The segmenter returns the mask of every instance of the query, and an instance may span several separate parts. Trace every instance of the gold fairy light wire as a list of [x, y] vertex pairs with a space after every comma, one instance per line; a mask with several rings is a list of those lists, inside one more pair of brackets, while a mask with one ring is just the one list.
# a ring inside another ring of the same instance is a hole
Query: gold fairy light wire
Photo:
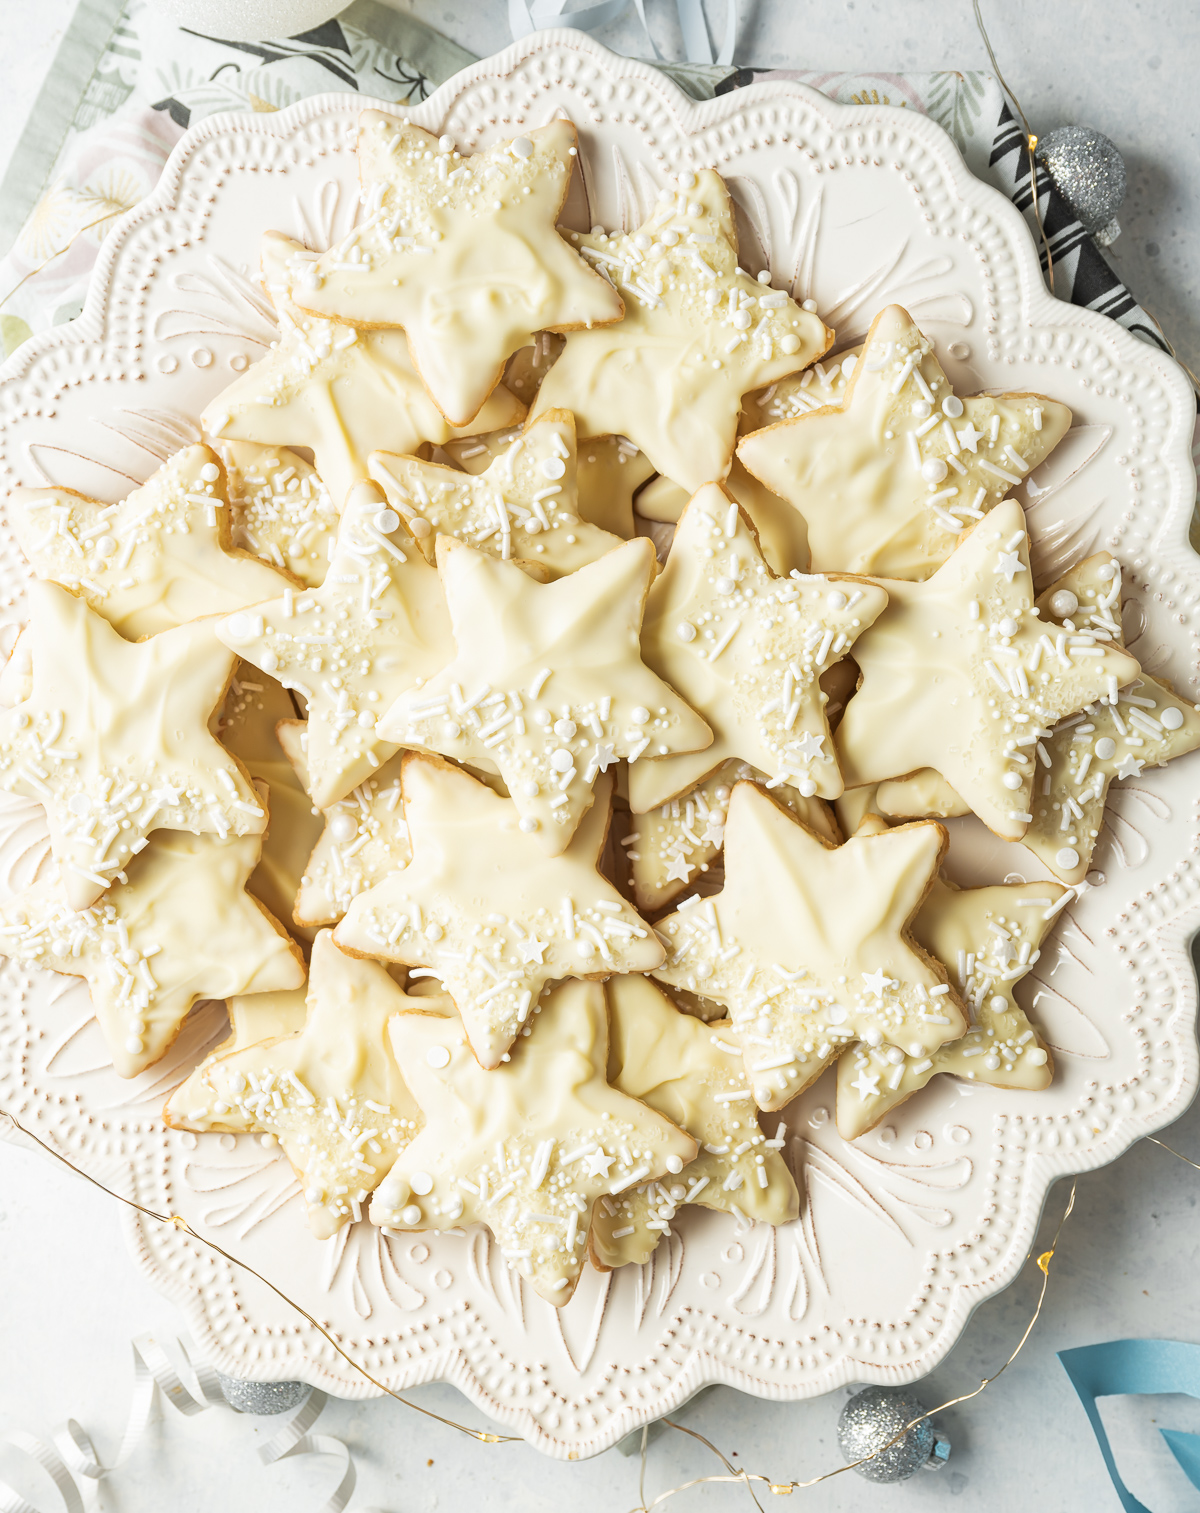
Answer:
[[70, 251], [87, 231], [125, 212], [121, 210], [110, 211], [79, 228], [67, 243], [58, 249], [36, 266], [27, 271], [24, 275], [0, 300], [1, 311], [11, 298], [22, 288], [24, 284], [41, 273], [53, 262]]
[[1038, 138], [1031, 130], [1023, 109], [1016, 95], [1007, 83], [1000, 68], [983, 20], [979, 0], [972, 0], [975, 20], [996, 77], [1020, 118], [1024, 132], [1029, 163], [1033, 210], [1046, 257], [1046, 276], [1050, 291], [1054, 293], [1054, 270], [1053, 257], [1041, 213], [1035, 152]]
[[371, 1384], [403, 1405], [483, 1443], [523, 1442], [520, 1436], [503, 1435], [474, 1429], [444, 1417], [402, 1396], [381, 1382], [351, 1356], [323, 1326], [302, 1306], [245, 1261], [229, 1253], [216, 1243], [193, 1229], [180, 1214], [161, 1214], [110, 1188], [75, 1164], [26, 1127], [10, 1111], [0, 1111], [20, 1133], [61, 1164], [101, 1191], [144, 1216], [182, 1231], [232, 1264], [249, 1273], [303, 1317], [349, 1365]]

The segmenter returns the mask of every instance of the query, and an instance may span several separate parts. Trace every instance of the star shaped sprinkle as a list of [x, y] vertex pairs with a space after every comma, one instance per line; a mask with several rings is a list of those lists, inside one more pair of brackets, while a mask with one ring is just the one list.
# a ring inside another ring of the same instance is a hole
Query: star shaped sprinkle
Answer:
[[843, 788], [818, 680], [831, 664], [842, 658], [887, 605], [887, 593], [874, 584], [795, 575], [778, 579], [766, 565], [747, 517], [716, 483], [699, 491], [681, 517], [664, 571], [651, 588], [642, 635], [643, 659], [713, 727], [714, 742], [703, 751], [660, 758], [649, 756], [629, 771], [630, 807], [641, 814], [686, 791], [727, 759], [747, 760], [775, 782], [788, 782], [804, 796], [836, 797]]
[[654, 546], [644, 538], [622, 544], [596, 561], [550, 584], [534, 584], [520, 569], [444, 536], [438, 538], [437, 558], [458, 654], [428, 681], [397, 699], [379, 724], [380, 734], [396, 744], [439, 752], [460, 761], [493, 764], [503, 777], [525, 828], [551, 856], [564, 850], [589, 803], [596, 777], [616, 760], [699, 748], [711, 742], [710, 728], [641, 659], [638, 640], [646, 594], [655, 570]]
[[279, 593], [292, 579], [232, 545], [230, 513], [223, 484], [223, 470], [212, 452], [201, 445], [182, 449], [121, 503], [106, 505], [61, 488], [15, 489], [9, 497], [9, 519], [22, 549], [38, 578], [59, 583], [80, 597], [129, 641], [150, 636], [208, 614], [231, 611]]
[[984, 515], [1035, 468], [1066, 433], [1072, 417], [1067, 407], [1037, 394], [957, 397], [934, 353], [933, 345], [901, 307], [892, 305], [876, 316], [844, 397], [748, 436], [740, 442], [737, 453], [749, 471], [799, 511], [806, 521], [814, 571], [840, 570], [910, 580], [927, 578], [953, 552], [959, 534]]
[[[327, 316], [309, 314], [296, 302], [297, 283], [304, 287], [313, 278], [314, 254], [284, 236], [268, 231], [262, 242], [262, 278], [279, 320], [280, 336], [269, 352], [211, 401], [201, 418], [205, 432], [214, 437], [276, 446], [311, 447], [317, 471], [338, 510], [355, 482], [365, 479], [368, 454], [376, 448], [410, 454], [427, 442], [442, 443], [457, 433], [430, 398], [413, 365], [403, 330], [364, 330]], [[523, 405], [501, 386], [475, 417], [480, 431], [510, 425], [522, 417]], [[295, 526], [304, 524], [302, 509]]]
[[[303, 863], [293, 916], [300, 926], [335, 924], [344, 916], [354, 898], [406, 866], [411, 854], [401, 801], [400, 781], [402, 754], [395, 755], [342, 799], [320, 812], [323, 825]], [[302, 785], [307, 784], [307, 723], [292, 721], [279, 724], [278, 738]]]
[[582, 436], [618, 432], [632, 439], [661, 473], [692, 493], [704, 483], [725, 477], [732, 457], [743, 394], [808, 365], [825, 351], [833, 337], [817, 316], [803, 311], [782, 291], [757, 282], [740, 269], [732, 203], [723, 180], [711, 169], [680, 176], [675, 191], [663, 190], [657, 208], [635, 234], [572, 234], [572, 243], [625, 297], [625, 317], [618, 325], [567, 334], [566, 349], [542, 382], [532, 413], [561, 407], [575, 412]]
[[438, 138], [406, 121], [370, 109], [361, 115], [357, 154], [367, 217], [339, 244], [314, 261], [298, 283], [295, 298], [307, 309], [363, 327], [404, 326], [413, 363], [442, 414], [453, 426], [471, 423], [501, 378], [506, 360], [540, 331], [585, 328], [620, 319], [624, 306], [611, 286], [595, 274], [554, 228], [566, 196], [577, 148], [575, 127], [561, 119], [481, 153], [461, 157], [448, 137]]
[[[665, 803], [659, 808], [631, 818], [629, 832], [617, 840], [629, 864], [628, 877], [638, 909], [652, 915], [677, 896], [694, 880], [699, 881], [722, 850], [727, 807], [733, 786], [739, 779], [766, 783], [766, 776], [745, 762], [729, 761], [689, 792]], [[803, 798], [791, 785], [781, 784], [771, 788], [772, 795], [827, 842], [838, 844], [842, 838], [827, 806], [817, 798]]]
[[82, 601], [53, 583], [34, 581], [29, 588], [31, 621], [21, 640], [30, 660], [26, 698], [0, 713], [0, 789], [38, 799], [46, 809], [52, 847], [71, 908], [85, 909], [112, 883], [154, 830], [164, 828], [227, 836], [263, 833], [268, 818], [243, 768], [210, 734], [207, 721], [224, 697], [235, 657], [215, 639], [211, 622], [194, 621], [131, 644]]
[[504, 560], [527, 559], [536, 562], [554, 578], [575, 571], [620, 544], [621, 538], [592, 526], [580, 516], [577, 481], [575, 424], [569, 412], [548, 412], [530, 424], [484, 472], [475, 476], [414, 458], [376, 451], [369, 460], [370, 473], [432, 561], [436, 534], [446, 534]]
[[269, 818], [260, 859], [247, 888], [273, 916], [302, 937], [311, 938], [311, 932], [294, 928], [294, 913], [307, 863], [321, 833], [321, 820], [313, 814], [310, 799], [276, 732], [281, 723], [295, 724], [292, 701], [280, 684], [247, 663], [240, 664], [231, 683], [217, 727], [217, 735], [224, 747], [243, 764], [256, 784], [267, 785]]
[[219, 448], [225, 463], [234, 543], [258, 557], [287, 569], [309, 588], [320, 587], [327, 572], [340, 516], [330, 493], [314, 467], [290, 448], [247, 441], [224, 441]]
[[191, 1006], [200, 999], [295, 988], [305, 980], [301, 950], [244, 888], [262, 849], [259, 836], [218, 838], [165, 830], [157, 832], [126, 868], [126, 880], [116, 882], [94, 906], [76, 911], [69, 906], [57, 877], [35, 884], [0, 905], [0, 953], [20, 961], [87, 979], [97, 1019], [119, 1076], [134, 1077], [161, 1059], [174, 1041]]
[[378, 719], [396, 697], [448, 662], [452, 653], [450, 627], [438, 577], [374, 484], [357, 485], [345, 507], [328, 575], [319, 589], [293, 593], [219, 621], [216, 634], [242, 657], [304, 696], [308, 705], [307, 761], [312, 803], [325, 810], [375, 772], [396, 750], [397, 744], [381, 737]]
[[[917, 823], [830, 847], [752, 783], [739, 782], [730, 797], [725, 835], [725, 887], [710, 899], [691, 898], [655, 927], [670, 955], [654, 975], [670, 986], [701, 995], [727, 1007], [756, 1101], [761, 1108], [780, 1108], [799, 1093], [843, 1043], [856, 1039], [899, 1046], [913, 1055], [925, 1055], [966, 1028], [966, 1020], [939, 964], [914, 946], [908, 927], [933, 878], [946, 845], [946, 832], [934, 822]], [[868, 991], [863, 975], [883, 970], [889, 982], [881, 997]]]
[[902, 1047], [857, 1043], [838, 1062], [837, 1123], [842, 1138], [854, 1139], [872, 1129], [884, 1116], [942, 1072], [991, 1086], [1036, 1091], [1048, 1086], [1053, 1072], [1049, 1054], [1012, 994], [1016, 984], [1037, 963], [1040, 946], [1072, 892], [1053, 882], [1020, 883], [961, 890], [938, 877], [912, 923], [912, 934], [923, 949], [946, 965], [952, 983], [970, 1012], [970, 1026], [962, 1037], [920, 1056], [907, 1055]]
[[568, 976], [644, 970], [661, 963], [664, 954], [655, 934], [597, 869], [609, 821], [611, 778], [597, 783], [597, 799], [565, 852], [551, 859], [520, 825], [516, 807], [457, 767], [434, 758], [409, 753], [402, 763], [402, 801], [412, 849], [410, 865], [354, 900], [336, 933], [343, 949], [433, 971], [455, 1001], [479, 1064], [495, 1068], [525, 1025], [532, 1024], [545, 985]]
[[613, 1086], [645, 1103], [694, 1137], [701, 1147], [694, 1161], [656, 1182], [647, 1181], [598, 1202], [589, 1246], [594, 1263], [603, 1269], [645, 1262], [667, 1232], [679, 1208], [691, 1203], [775, 1225], [792, 1222], [799, 1214], [799, 1194], [789, 1169], [778, 1153], [780, 1140], [769, 1140], [759, 1128], [739, 1049], [728, 1020], [707, 1023], [680, 1011], [651, 981], [639, 975], [610, 978], [607, 990], [610, 1012], [609, 1076]]
[[[304, 1026], [293, 1034], [236, 1050], [209, 1063], [200, 1090], [191, 1082], [170, 1097], [165, 1113], [167, 1125], [203, 1132], [228, 1126], [276, 1137], [299, 1181], [313, 1235], [326, 1240], [353, 1219], [424, 1122], [396, 1064], [386, 1029], [391, 1016], [416, 1010], [429, 1015], [438, 1008], [434, 1000], [408, 998], [378, 963], [350, 958], [338, 950], [329, 931], [320, 931], [313, 945]], [[200, 1104], [187, 1102], [199, 1094]]]
[[[1113, 781], [1140, 776], [1143, 766], [1156, 766], [1200, 747], [1200, 712], [1166, 685], [1144, 673], [1118, 694], [1116, 706], [1099, 699], [1063, 722], [1037, 744], [1038, 766], [1031, 805], [1033, 819], [1021, 840], [1056, 876], [1072, 886], [1085, 880], [1103, 823], [1108, 790]], [[1120, 565], [1106, 552], [1089, 558], [1047, 590], [1038, 600], [1044, 616], [1055, 616], [1067, 628], [1083, 630], [1122, 645]]]
[[[509, 1265], [529, 1279], [536, 1293], [557, 1307], [568, 1301], [580, 1276], [596, 1203], [681, 1169], [696, 1155], [697, 1142], [657, 1112], [608, 1085], [608, 1025], [603, 986], [571, 979], [545, 1000], [535, 1034], [519, 1041], [508, 1064], [487, 1072], [473, 1058], [462, 1023], [420, 1014], [394, 1015], [388, 1027], [399, 1068], [421, 1107], [426, 1125], [399, 1157], [371, 1203], [370, 1219], [389, 1230], [441, 1229], [481, 1222], [489, 1227]], [[614, 1158], [607, 1174], [593, 1174], [584, 1163], [599, 1150]]]
[[[877, 783], [933, 766], [993, 832], [1005, 839], [1020, 840], [1033, 817], [1030, 806], [1039, 742], [1059, 720], [1100, 699], [1111, 699], [1139, 673], [1138, 663], [1093, 629], [1070, 630], [1042, 619], [1034, 599], [1023, 510], [1016, 500], [1005, 501], [971, 531], [947, 562], [926, 583], [887, 582], [888, 607], [856, 643], [854, 655], [864, 677], [837, 730], [836, 744], [847, 786]], [[995, 566], [1003, 553], [1018, 554], [1021, 570], [1010, 579]]]

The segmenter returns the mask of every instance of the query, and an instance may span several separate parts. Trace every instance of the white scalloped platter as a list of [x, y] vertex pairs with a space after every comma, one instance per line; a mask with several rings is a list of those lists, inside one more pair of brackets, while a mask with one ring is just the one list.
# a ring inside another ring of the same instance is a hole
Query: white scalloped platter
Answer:
[[[1196, 1090], [1195, 981], [1186, 946], [1200, 919], [1200, 756], [1115, 787], [1093, 874], [1017, 993], [1053, 1048], [1057, 1076], [1045, 1093], [1002, 1092], [941, 1077], [856, 1143], [836, 1135], [827, 1078], [786, 1109], [787, 1152], [805, 1195], [799, 1220], [776, 1231], [691, 1207], [647, 1266], [585, 1276], [568, 1307], [550, 1308], [509, 1271], [487, 1234], [388, 1236], [362, 1222], [327, 1243], [311, 1239], [288, 1163], [252, 1138], [169, 1132], [159, 1117], [165, 1095], [224, 1028], [219, 1005], [195, 1011], [168, 1060], [129, 1083], [112, 1073], [82, 984], [6, 964], [0, 974], [0, 1100], [80, 1165], [160, 1211], [173, 1210], [298, 1299], [372, 1372], [396, 1389], [439, 1378], [452, 1382], [500, 1425], [559, 1458], [593, 1455], [715, 1380], [778, 1400], [820, 1394], [849, 1381], [906, 1383], [929, 1371], [953, 1345], [973, 1308], [1017, 1274], [1052, 1179], [1102, 1165], [1180, 1114]], [[726, 176], [738, 203], [744, 265], [813, 300], [843, 347], [858, 341], [884, 303], [902, 302], [931, 336], [957, 390], [1036, 390], [1068, 403], [1075, 430], [1037, 473], [1027, 501], [1039, 585], [1102, 546], [1123, 561], [1130, 647], [1148, 670], [1199, 697], [1200, 561], [1186, 543], [1196, 484], [1189, 451], [1195, 404], [1178, 368], [1112, 322], [1047, 295], [1024, 221], [1000, 195], [971, 177], [942, 129], [910, 110], [840, 106], [799, 85], [768, 83], [697, 105], [648, 67], [610, 54], [574, 32], [542, 33], [459, 75], [410, 114], [470, 152], [566, 113], [581, 131], [581, 162], [564, 219], [572, 227], [637, 225], [667, 179], [689, 167], [711, 166]], [[275, 336], [271, 311], [255, 281], [260, 232], [273, 228], [324, 248], [358, 213], [354, 140], [361, 99], [341, 94], [308, 100], [281, 113], [210, 117], [178, 145], [153, 196], [125, 217], [105, 242], [83, 317], [21, 348], [0, 384], [0, 483], [56, 484], [115, 501], [193, 437], [201, 408]], [[200, 1347], [222, 1371], [265, 1379], [302, 1378], [349, 1398], [374, 1391], [275, 1295], [177, 1230], [136, 1222], [128, 1232], [138, 1264], [183, 1308]], [[949, 870], [962, 883], [1045, 876], [1029, 852], [992, 840], [975, 821], [956, 821]], [[40, 809], [10, 801], [0, 817], [0, 887], [20, 886], [46, 854]], [[0, 617], [10, 638], [21, 619], [26, 569], [6, 524], [0, 540]]]

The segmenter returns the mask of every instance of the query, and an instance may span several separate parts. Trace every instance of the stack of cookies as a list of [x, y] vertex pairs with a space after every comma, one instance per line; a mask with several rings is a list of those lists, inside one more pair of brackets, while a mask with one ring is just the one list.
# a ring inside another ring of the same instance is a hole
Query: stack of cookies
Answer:
[[[203, 435], [121, 503], [103, 504], [58, 488], [16, 491], [8, 515], [31, 567], [30, 616], [0, 677], [0, 787], [44, 806], [54, 864], [0, 906], [0, 953], [87, 980], [116, 1072], [133, 1078], [162, 1059], [198, 999], [226, 1000], [231, 1031], [168, 1097], [166, 1123], [197, 1132], [256, 1133], [283, 1147], [318, 1239], [362, 1219], [391, 1232], [488, 1226], [507, 1261], [551, 1304], [567, 1302], [583, 1269], [644, 1262], [688, 1203], [775, 1225], [796, 1219], [801, 1204], [778, 1112], [836, 1062], [838, 1129], [853, 1140], [942, 1072], [999, 1088], [1044, 1089], [1054, 1074], [1048, 1050], [1013, 994], [1091, 867], [1110, 785], [1200, 746], [1200, 716], [1124, 650], [1119, 563], [1101, 552], [1036, 592], [1019, 489], [1071, 426], [1067, 407], [1041, 394], [956, 395], [931, 340], [900, 307], [882, 309], [861, 344], [840, 344], [812, 304], [742, 270], [728, 189], [712, 170], [683, 172], [636, 232], [557, 230], [578, 150], [567, 120], [471, 156], [408, 123], [368, 110], [360, 126], [361, 211], [352, 233], [322, 253], [269, 233], [260, 260], [280, 336], [203, 414]], [[1032, 881], [961, 890], [940, 874], [952, 815], [1028, 847]]]

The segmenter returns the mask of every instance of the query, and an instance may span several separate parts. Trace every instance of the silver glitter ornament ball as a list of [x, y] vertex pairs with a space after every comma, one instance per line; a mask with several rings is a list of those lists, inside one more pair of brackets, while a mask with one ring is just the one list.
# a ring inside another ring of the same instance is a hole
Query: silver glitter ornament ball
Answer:
[[926, 1411], [920, 1402], [905, 1391], [878, 1387], [868, 1387], [853, 1396], [842, 1411], [837, 1428], [839, 1446], [847, 1463], [873, 1456], [855, 1468], [859, 1475], [874, 1483], [894, 1483], [907, 1479], [919, 1469], [940, 1469], [950, 1456], [950, 1441], [926, 1418], [887, 1449], [882, 1449], [906, 1425]]
[[1044, 166], [1086, 230], [1102, 246], [1110, 244], [1120, 233], [1117, 213], [1125, 197], [1127, 182], [1125, 165], [1118, 149], [1107, 137], [1092, 128], [1077, 126], [1056, 128], [1038, 140], [1034, 155]]
[[259, 1382], [232, 1378], [217, 1372], [222, 1393], [230, 1406], [241, 1412], [262, 1415], [274, 1415], [284, 1413], [298, 1407], [312, 1390], [308, 1384], [295, 1381]]

